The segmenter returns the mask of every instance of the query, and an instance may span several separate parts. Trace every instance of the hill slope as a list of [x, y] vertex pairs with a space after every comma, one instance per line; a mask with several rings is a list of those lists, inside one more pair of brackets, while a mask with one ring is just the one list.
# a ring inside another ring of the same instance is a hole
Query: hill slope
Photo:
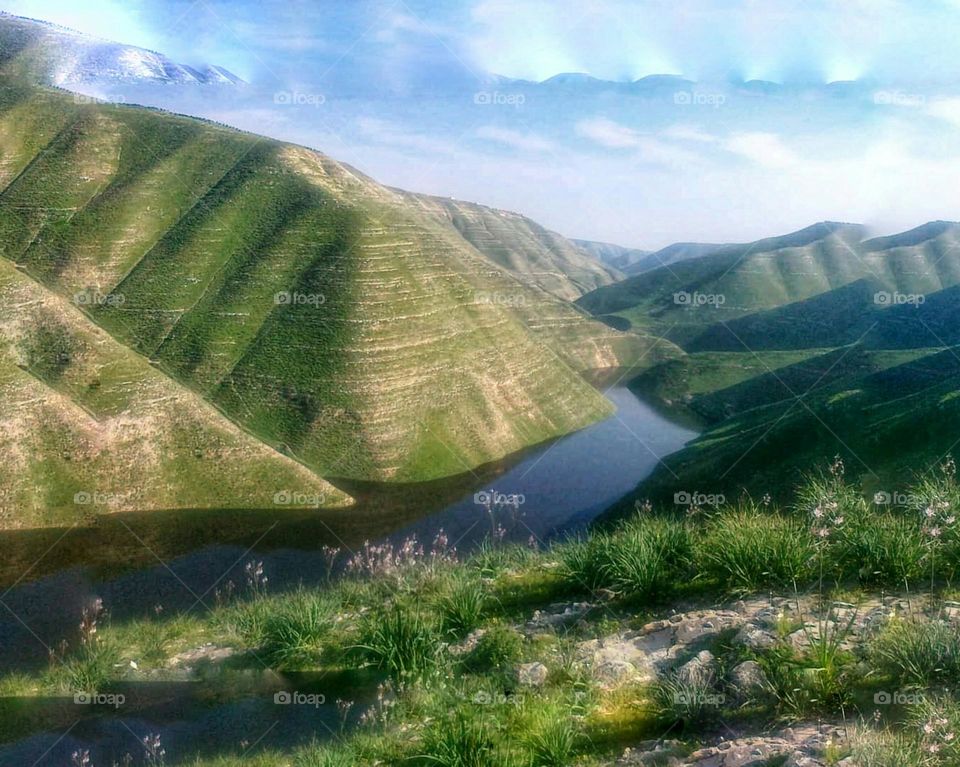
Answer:
[[[822, 223], [783, 237], [771, 238], [744, 246], [727, 246], [710, 255], [661, 268], [594, 291], [577, 302], [596, 315], [612, 314], [638, 328], [669, 329], [669, 337], [690, 349], [730, 349], [737, 343], [720, 322], [760, 339], [770, 328], [781, 345], [772, 347], [770, 338], [762, 348], [799, 348], [849, 342], [850, 338], [822, 339], [797, 327], [786, 336], [782, 330], [795, 321], [818, 323], [835, 334], [847, 332], [853, 297], [858, 307], [877, 292], [897, 293], [903, 296], [929, 295], [960, 282], [960, 225], [937, 221], [895, 237], [862, 241], [863, 229], [855, 225]], [[830, 298], [830, 292], [842, 288], [841, 292]], [[864, 280], [860, 289], [853, 284]]]
[[519, 214], [462, 201], [403, 192], [404, 196], [434, 218], [453, 225], [464, 238], [490, 259], [527, 283], [538, 286], [558, 297], [571, 301], [596, 288], [613, 283], [622, 276], [615, 268], [599, 263], [571, 241]]
[[611, 412], [610, 404], [582, 380], [577, 371], [636, 361], [652, 346], [652, 340], [613, 331], [492, 262], [449, 226], [399, 194], [316, 152], [179, 117], [136, 108], [82, 104], [60, 94], [8, 84], [0, 90], [0, 131], [6, 148], [0, 166], [0, 253], [57, 294], [70, 298], [98, 324], [274, 448], [290, 454], [322, 476], [372, 480], [415, 481], [451, 475], [585, 425]]
[[347, 497], [304, 467], [245, 433], [200, 397], [170, 380], [94, 325], [69, 300], [48, 291], [16, 270], [9, 262], [0, 260], [0, 456], [0, 528], [74, 523], [83, 517], [105, 511], [176, 508], [273, 508], [278, 493], [297, 494], [297, 505], [336, 506], [349, 501]]

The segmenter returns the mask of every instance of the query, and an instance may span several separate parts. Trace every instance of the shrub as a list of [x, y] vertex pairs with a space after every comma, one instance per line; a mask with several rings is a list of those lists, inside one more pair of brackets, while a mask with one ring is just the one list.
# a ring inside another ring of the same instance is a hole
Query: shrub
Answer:
[[323, 595], [300, 591], [280, 602], [276, 611], [266, 616], [261, 629], [263, 659], [273, 667], [285, 670], [307, 667], [318, 662], [325, 642], [334, 624], [335, 603]]
[[588, 538], [569, 541], [559, 548], [564, 575], [570, 586], [575, 589], [593, 591], [610, 585], [609, 552], [612, 538], [611, 534], [597, 532]]
[[457, 638], [463, 638], [479, 625], [484, 616], [488, 600], [486, 593], [482, 584], [473, 579], [464, 579], [455, 583], [453, 589], [439, 600], [439, 607], [443, 631]]
[[870, 643], [869, 654], [879, 667], [902, 683], [928, 686], [938, 683], [955, 683], [960, 676], [960, 632], [945, 621], [893, 621]]
[[72, 692], [83, 692], [94, 693], [102, 691], [112, 679], [115, 665], [119, 662], [119, 651], [112, 643], [100, 640], [83, 644], [76, 653], [66, 658], [61, 666], [55, 669], [53, 673], [55, 683], [62, 689]]
[[542, 721], [526, 739], [526, 744], [530, 754], [531, 763], [535, 767], [566, 767], [574, 762], [579, 736], [575, 723], [559, 712], [550, 712], [544, 716]]
[[641, 517], [631, 522], [621, 531], [614, 535], [606, 552], [607, 561], [604, 566], [608, 574], [608, 580], [613, 587], [630, 597], [642, 600], [660, 600], [673, 593], [688, 570], [693, 549], [692, 538], [686, 524], [668, 520], [647, 519]]
[[766, 588], [782, 588], [808, 582], [812, 576], [811, 564], [814, 554], [814, 544], [808, 529], [799, 521], [777, 514], [765, 514], [751, 508], [743, 508], [736, 511], [719, 515], [708, 524], [698, 547], [697, 560], [703, 572], [729, 591], [745, 593]]
[[523, 639], [516, 631], [509, 627], [501, 624], [494, 624], [480, 638], [474, 648], [464, 659], [463, 663], [466, 670], [473, 672], [482, 672], [496, 670], [503, 670], [517, 661], [521, 655]]
[[372, 614], [365, 619], [360, 630], [361, 641], [358, 648], [369, 664], [388, 673], [395, 682], [401, 684], [424, 677], [436, 670], [442, 648], [439, 633], [434, 625], [417, 609], [397, 603], [379, 613]]
[[720, 713], [725, 697], [714, 689], [712, 675], [706, 675], [700, 678], [685, 680], [674, 674], [658, 683], [654, 690], [654, 699], [658, 714], [668, 726], [687, 728], [700, 726], [716, 719]]
[[577, 541], [566, 545], [562, 551], [562, 559], [568, 580], [573, 584], [592, 590], [605, 587], [616, 589], [629, 597], [641, 600], [659, 600], [671, 594], [687, 573], [693, 547], [690, 531], [684, 523], [663, 519], [655, 519], [644, 516], [636, 518], [614, 532], [596, 534], [586, 541]]
[[880, 585], [898, 587], [914, 582], [926, 575], [925, 566], [927, 551], [920, 528], [912, 521], [893, 514], [879, 514], [867, 512], [855, 515], [841, 532], [834, 556], [838, 576], [847, 579], [856, 579], [865, 585]]
[[480, 719], [469, 717], [461, 711], [454, 716], [425, 730], [423, 741], [423, 750], [418, 756], [419, 762], [440, 767], [510, 767], [499, 752], [492, 733], [484, 721]]

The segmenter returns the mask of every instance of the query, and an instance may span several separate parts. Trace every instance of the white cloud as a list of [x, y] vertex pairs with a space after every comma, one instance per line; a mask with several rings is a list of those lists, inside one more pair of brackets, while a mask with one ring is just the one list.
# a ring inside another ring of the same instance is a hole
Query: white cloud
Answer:
[[717, 142], [717, 137], [697, 127], [679, 124], [670, 127], [663, 131], [661, 135], [665, 138], [680, 141], [686, 141], [710, 144]]
[[494, 126], [482, 126], [475, 131], [475, 137], [505, 145], [526, 152], [546, 152], [555, 151], [555, 144], [549, 140], [536, 134], [523, 132]]
[[685, 166], [702, 162], [703, 156], [652, 136], [645, 135], [617, 122], [604, 118], [595, 118], [578, 122], [575, 127], [577, 134], [606, 149], [631, 150], [632, 159], [637, 163], [668, 166], [672, 167]]
[[596, 118], [579, 121], [575, 127], [577, 134], [607, 148], [618, 149], [627, 149], [639, 147], [642, 138], [637, 132], [630, 128], [605, 118]]
[[723, 142], [723, 148], [766, 168], [785, 168], [799, 164], [801, 160], [790, 148], [785, 145], [779, 135], [766, 132], [743, 132], [733, 134]]
[[931, 103], [927, 111], [933, 116], [939, 118], [956, 125], [960, 126], [960, 98], [947, 98], [940, 99]]

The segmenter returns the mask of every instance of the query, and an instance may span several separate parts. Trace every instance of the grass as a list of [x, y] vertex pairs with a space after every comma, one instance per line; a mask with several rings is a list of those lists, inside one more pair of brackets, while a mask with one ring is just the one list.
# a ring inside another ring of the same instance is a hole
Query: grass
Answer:
[[899, 620], [890, 623], [872, 642], [870, 648], [872, 658], [880, 670], [886, 673], [900, 684], [922, 687], [931, 687], [942, 684], [954, 684], [960, 676], [960, 635], [955, 624], [940, 620], [930, 622], [924, 621]]
[[640, 602], [653, 602], [668, 599], [689, 569], [693, 553], [693, 539], [690, 531], [684, 523], [668, 519], [646, 518], [641, 516], [630, 521], [614, 534], [601, 533], [593, 536], [588, 540], [572, 542], [561, 550], [566, 576], [571, 587], [594, 591], [602, 588], [611, 589]]
[[357, 647], [365, 661], [377, 669], [387, 672], [396, 684], [405, 685], [428, 676], [436, 671], [442, 649], [440, 633], [437, 626], [420, 608], [399, 603], [395, 603], [383, 612], [365, 618], [359, 630], [360, 640]]
[[704, 574], [730, 593], [749, 593], [769, 589], [792, 589], [797, 583], [806, 584], [811, 580], [814, 555], [814, 542], [808, 527], [796, 518], [779, 514], [764, 513], [751, 504], [713, 516], [704, 532], [705, 544], [698, 549]]
[[[179, 671], [167, 665], [172, 655], [208, 643], [236, 650], [225, 665], [196, 671], [195, 677], [214, 681], [220, 697], [249, 693], [265, 664], [295, 679], [297, 671], [327, 679], [329, 697], [355, 700], [354, 715], [341, 724], [342, 745], [316, 744], [287, 752], [266, 752], [251, 757], [266, 767], [340, 763], [483, 764], [524, 767], [597, 762], [642, 739], [667, 737], [706, 738], [721, 720], [735, 727], [770, 728], [772, 722], [880, 716], [881, 724], [922, 744], [923, 736], [904, 729], [910, 711], [872, 703], [877, 690], [935, 690], [960, 676], [960, 641], [952, 624], [941, 622], [925, 606], [944, 586], [956, 553], [951, 535], [940, 537], [933, 595], [929, 590], [929, 545], [915, 546], [930, 522], [925, 513], [878, 507], [856, 496], [837, 469], [809, 478], [793, 504], [733, 504], [679, 516], [674, 509], [647, 509], [620, 525], [542, 549], [489, 543], [474, 555], [458, 561], [406, 543], [399, 550], [410, 552], [385, 567], [372, 550], [366, 567], [318, 587], [272, 592], [273, 583], [239, 592], [208, 614], [158, 614], [131, 623], [98, 625], [96, 642], [70, 647], [61, 662], [38, 674], [0, 676], [0, 689], [13, 696], [68, 694], [75, 689], [106, 690], [131, 674], [129, 661], [136, 661], [143, 679], [162, 680]], [[750, 648], [726, 633], [708, 645], [716, 660], [708, 676], [692, 680], [673, 674], [652, 686], [605, 689], [582, 662], [581, 641], [621, 634], [669, 614], [669, 605], [710, 606], [732, 595], [770, 594], [791, 594], [799, 610], [769, 619], [773, 647]], [[831, 599], [860, 601], [869, 587], [907, 592], [914, 611], [854, 639], [850, 626], [857, 609], [830, 608]], [[550, 603], [582, 600], [597, 605], [577, 621], [525, 634], [515, 628]], [[732, 670], [747, 659], [758, 662], [766, 683], [744, 695], [731, 689]], [[518, 664], [537, 661], [547, 666], [546, 680], [527, 687], [519, 682]], [[925, 490], [953, 503], [952, 483]], [[830, 521], [832, 533], [815, 545], [812, 531]], [[811, 507], [829, 510], [828, 521], [811, 513]], [[455, 653], [450, 649], [471, 635], [468, 645]]]

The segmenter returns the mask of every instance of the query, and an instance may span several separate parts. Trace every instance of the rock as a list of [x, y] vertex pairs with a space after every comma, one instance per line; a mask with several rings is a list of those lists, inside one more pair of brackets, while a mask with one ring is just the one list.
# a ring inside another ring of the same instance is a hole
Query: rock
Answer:
[[743, 626], [736, 636], [735, 641], [745, 646], [755, 650], [767, 649], [774, 646], [777, 641], [775, 635], [752, 624], [748, 624]]
[[543, 664], [539, 662], [520, 664], [517, 670], [517, 680], [520, 685], [531, 687], [541, 687], [546, 684], [549, 674], [548, 668]]
[[715, 673], [715, 656], [710, 652], [704, 649], [679, 669], [677, 673], [677, 679], [682, 683], [691, 687], [704, 688], [711, 686]]
[[180, 653], [169, 658], [167, 662], [168, 667], [175, 668], [191, 669], [202, 663], [216, 663], [232, 657], [236, 652], [235, 648], [215, 646], [211, 642], [198, 648]]
[[596, 679], [608, 686], [642, 677], [635, 665], [626, 660], [608, 659], [594, 666], [593, 672]]
[[767, 681], [762, 669], [756, 661], [745, 661], [737, 666], [731, 671], [730, 682], [737, 696], [742, 699], [747, 698], [750, 694], [766, 687]]
[[447, 649], [450, 654], [459, 657], [467, 654], [474, 650], [482, 637], [487, 633], [487, 629], [476, 629], [469, 634], [463, 640], [449, 645]]
[[530, 621], [527, 622], [524, 628], [527, 633], [534, 632], [547, 628], [559, 628], [572, 625], [582, 618], [596, 606], [591, 603], [571, 603], [567, 604], [556, 604], [548, 606], [547, 609], [535, 611]]

